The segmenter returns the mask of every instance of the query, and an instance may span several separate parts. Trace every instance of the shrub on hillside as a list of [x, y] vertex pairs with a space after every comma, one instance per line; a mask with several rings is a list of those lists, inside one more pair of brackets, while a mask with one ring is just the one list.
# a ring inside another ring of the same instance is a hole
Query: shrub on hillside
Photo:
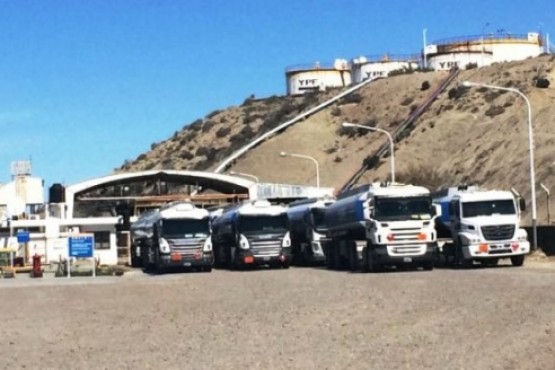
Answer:
[[353, 103], [360, 103], [363, 99], [363, 97], [358, 93], [352, 93], [345, 96], [339, 100], [338, 105], [341, 105]]
[[403, 106], [407, 106], [411, 104], [414, 100], [414, 97], [406, 97], [401, 101], [400, 105]]
[[333, 107], [330, 113], [331, 115], [336, 117], [341, 115], [342, 112], [340, 107], [334, 106], [336, 107]]
[[460, 86], [452, 88], [448, 91], [448, 98], [451, 99], [456, 100], [465, 95], [468, 90], [468, 88], [463, 86]]
[[198, 131], [202, 128], [203, 120], [201, 119], [197, 119], [187, 126], [187, 125], [183, 128], [186, 129], [194, 131]]
[[433, 166], [410, 166], [410, 167], [402, 171], [397, 172], [396, 177], [398, 182], [423, 186], [433, 191], [444, 185], [453, 184], [457, 183], [456, 179], [448, 173], [442, 173]]
[[190, 160], [194, 158], [194, 155], [190, 152], [186, 150], [184, 150], [179, 154], [180, 158], [181, 158], [185, 160]]
[[230, 132], [231, 131], [229, 127], [224, 127], [226, 126], [219, 128], [216, 132], [216, 137], [221, 138], [222, 138], [228, 135]]
[[431, 87], [429, 81], [424, 81], [421, 86], [421, 89], [419, 90], [423, 91], [427, 90]]
[[216, 126], [216, 122], [215, 122], [211, 120], [206, 120], [203, 125], [202, 128], [202, 132], [205, 133], [209, 131], [215, 124]]
[[501, 106], [493, 105], [486, 110], [484, 114], [489, 117], [493, 117], [501, 114], [505, 112], [505, 108]]
[[476, 63], [474, 63], [470, 62], [472, 63], [467, 63], [465, 67], [466, 70], [469, 70], [474, 69], [478, 67], [478, 64]]
[[204, 118], [209, 119], [210, 119], [217, 115], [218, 114], [222, 112], [222, 110], [219, 110], [217, 109], [215, 110], [210, 113]]
[[550, 82], [548, 79], [542, 78], [537, 78], [535, 82], [535, 86], [538, 88], [547, 88], [550, 86]]

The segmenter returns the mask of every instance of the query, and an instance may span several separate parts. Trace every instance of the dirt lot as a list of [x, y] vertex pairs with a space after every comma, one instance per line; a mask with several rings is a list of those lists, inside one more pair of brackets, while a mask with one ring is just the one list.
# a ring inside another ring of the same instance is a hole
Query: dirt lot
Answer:
[[277, 369], [555, 369], [555, 265], [551, 262], [531, 262], [521, 269], [504, 266], [489, 269], [417, 271], [370, 274], [336, 272], [313, 268], [300, 268], [238, 272], [216, 271], [210, 274], [170, 274], [162, 276], [149, 276], [137, 271], [119, 277], [29, 280], [22, 277], [12, 280], [0, 280], [3, 324], [0, 352], [0, 368], [122, 369], [164, 368], [173, 369]]

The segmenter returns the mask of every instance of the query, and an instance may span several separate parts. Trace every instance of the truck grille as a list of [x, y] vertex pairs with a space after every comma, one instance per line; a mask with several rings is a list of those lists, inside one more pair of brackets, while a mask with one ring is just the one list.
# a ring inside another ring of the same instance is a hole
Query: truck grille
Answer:
[[481, 231], [485, 239], [492, 241], [505, 240], [512, 239], [514, 235], [515, 229], [515, 225], [510, 224], [508, 225], [500, 225], [482, 226]]
[[418, 236], [421, 232], [421, 228], [417, 227], [418, 228], [391, 228], [391, 231], [394, 236], [394, 240], [397, 242], [408, 242], [412, 241], [419, 242]]
[[249, 244], [254, 254], [261, 255], [275, 255], [281, 253], [281, 245], [282, 241], [279, 239], [277, 240], [249, 240]]
[[168, 240], [168, 244], [173, 252], [177, 252], [183, 255], [195, 254], [197, 251], [201, 250], [205, 241], [204, 239], [198, 239], [172, 239]]

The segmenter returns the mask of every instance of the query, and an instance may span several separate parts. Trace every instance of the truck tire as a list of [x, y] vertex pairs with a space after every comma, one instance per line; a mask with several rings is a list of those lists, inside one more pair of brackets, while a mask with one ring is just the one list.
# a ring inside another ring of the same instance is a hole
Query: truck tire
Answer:
[[349, 264], [350, 270], [351, 272], [355, 272], [359, 270], [360, 268], [359, 260], [358, 259], [357, 246], [355, 241], [348, 241], [349, 259]]
[[159, 275], [161, 275], [165, 273], [166, 272], [164, 266], [162, 266], [160, 262], [160, 257], [159, 252], [158, 250], [155, 254], [155, 261], [154, 265], [155, 273]]
[[332, 259], [332, 264], [333, 264], [332, 268], [335, 270], [340, 270], [341, 268], [341, 257], [339, 247], [339, 241], [334, 241], [336, 242], [333, 242], [331, 254], [333, 256]]
[[210, 273], [212, 270], [212, 266], [204, 266], [202, 267], [201, 268], [201, 272], [206, 273]]
[[434, 262], [432, 261], [428, 261], [422, 264], [422, 266], [423, 270], [428, 271], [432, 271], [434, 268]]
[[363, 258], [363, 267], [365, 272], [377, 272], [379, 269], [379, 265], [376, 263], [372, 249], [369, 245], [368, 247], [365, 248], [363, 255], [366, 258]]
[[132, 245], [130, 250], [131, 260], [131, 267], [136, 267], [134, 268], [142, 267], [143, 265], [142, 259], [136, 255], [136, 250], [134, 245]]
[[515, 255], [517, 256], [512, 256], [510, 257], [511, 261], [511, 264], [516, 267], [522, 266], [524, 262], [525, 258], [525, 255]]
[[332, 268], [333, 270], [333, 258], [332, 251], [333, 241], [329, 241], [324, 244], [324, 252], [326, 268], [331, 270]]

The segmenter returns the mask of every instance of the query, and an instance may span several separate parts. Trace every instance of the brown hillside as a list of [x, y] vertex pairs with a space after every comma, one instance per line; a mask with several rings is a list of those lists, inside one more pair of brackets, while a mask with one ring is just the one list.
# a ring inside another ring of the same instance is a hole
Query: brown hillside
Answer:
[[[544, 56], [538, 58], [464, 71], [414, 124], [413, 128], [405, 138], [396, 143], [395, 152], [397, 180], [424, 184], [430, 187], [462, 183], [476, 183], [491, 188], [514, 188], [530, 200], [527, 109], [523, 100], [516, 94], [477, 88], [462, 88], [457, 85], [465, 80], [517, 88], [530, 97], [533, 113], [538, 214], [538, 220], [545, 222], [546, 209], [545, 194], [538, 185], [542, 183], [555, 189], [555, 162], [553, 145], [555, 141], [555, 87], [535, 88], [535, 78], [544, 78], [555, 82], [554, 57]], [[230, 170], [257, 175], [261, 181], [306, 184], [315, 184], [315, 165], [307, 160], [279, 157], [279, 151], [286, 151], [313, 156], [319, 161], [322, 186], [339, 187], [361, 166], [362, 161], [387, 140], [384, 134], [373, 132], [359, 132], [340, 128], [341, 123], [346, 121], [372, 125], [392, 131], [416, 108], [447, 75], [444, 71], [401, 75], [373, 82], [346, 99], [296, 124], [280, 134], [269, 139], [237, 160]], [[334, 90], [312, 96], [272, 98], [260, 100], [248, 100], [242, 105], [213, 113], [176, 133], [171, 139], [153, 146], [152, 150], [125, 164], [118, 171], [158, 168], [212, 170], [224, 158], [249, 140], [338, 93]], [[389, 178], [389, 158], [383, 158], [378, 165], [365, 173], [359, 183]], [[425, 80], [432, 86], [428, 90], [421, 90]]]

